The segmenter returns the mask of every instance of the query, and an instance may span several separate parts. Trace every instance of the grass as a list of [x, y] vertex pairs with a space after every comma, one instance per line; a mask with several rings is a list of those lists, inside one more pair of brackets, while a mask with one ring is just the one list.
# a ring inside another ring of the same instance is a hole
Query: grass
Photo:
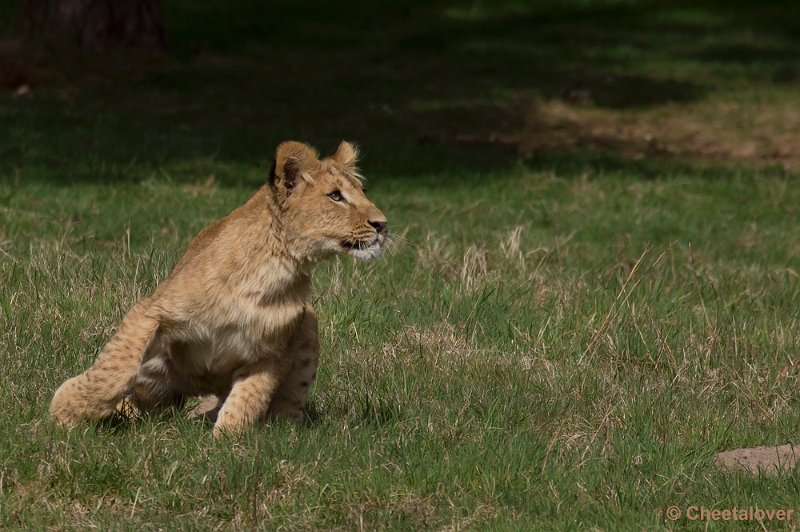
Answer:
[[[4, 374], [0, 388], [0, 528], [203, 529], [659, 529], [706, 524], [665, 518], [666, 507], [800, 509], [799, 477], [723, 475], [711, 460], [720, 449], [797, 442], [800, 321], [800, 244], [796, 52], [800, 47], [795, 4], [605, 2], [393, 4], [354, 3], [346, 9], [323, 3], [240, 2], [165, 2], [172, 54], [160, 58], [117, 53], [87, 59], [68, 51], [58, 57], [8, 41], [0, 50], [8, 91], [0, 95], [0, 356]], [[317, 269], [314, 296], [321, 319], [322, 363], [304, 427], [261, 426], [235, 441], [213, 442], [209, 427], [176, 415], [63, 431], [51, 426], [45, 410], [58, 383], [88, 366], [129, 307], [165, 277], [192, 235], [245, 200], [262, 183], [277, 141], [298, 137], [330, 150], [344, 136], [361, 142], [371, 195], [402, 239], [377, 263], [328, 262]], [[711, 527], [753, 529], [752, 523], [711, 523]], [[796, 521], [764, 523], [768, 529], [798, 526]], [[20, 82], [31, 90], [15, 96]]]

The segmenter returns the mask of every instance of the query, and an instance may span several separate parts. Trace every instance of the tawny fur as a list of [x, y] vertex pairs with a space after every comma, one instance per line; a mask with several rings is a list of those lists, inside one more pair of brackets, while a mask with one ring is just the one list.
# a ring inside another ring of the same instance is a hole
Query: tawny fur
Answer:
[[285, 142], [278, 147], [270, 180], [248, 202], [200, 232], [170, 274], [149, 297], [137, 303], [124, 318], [117, 331], [87, 371], [63, 383], [51, 401], [50, 412], [57, 423], [71, 427], [86, 419], [101, 419], [121, 408], [128, 413], [180, 404], [186, 397], [211, 394], [220, 406], [214, 428], [214, 436], [237, 432], [263, 418], [302, 420], [308, 390], [315, 377], [319, 354], [316, 316], [308, 301], [313, 265], [336, 252], [368, 260], [378, 254], [385, 239], [386, 217], [365, 197], [356, 167], [357, 149], [343, 141], [333, 155], [320, 160], [313, 148], [298, 142]]

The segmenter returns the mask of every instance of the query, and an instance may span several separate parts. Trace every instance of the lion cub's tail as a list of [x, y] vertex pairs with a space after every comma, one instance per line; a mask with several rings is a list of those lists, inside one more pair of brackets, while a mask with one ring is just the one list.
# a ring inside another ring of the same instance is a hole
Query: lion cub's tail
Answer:
[[51, 402], [49, 410], [51, 415], [58, 424], [74, 427], [81, 419], [90, 419], [99, 420], [113, 413], [117, 404], [129, 390], [147, 352], [151, 347], [157, 335], [160, 322], [147, 298], [136, 304], [124, 318], [117, 332], [101, 351], [93, 365], [83, 373], [64, 382], [57, 390]]

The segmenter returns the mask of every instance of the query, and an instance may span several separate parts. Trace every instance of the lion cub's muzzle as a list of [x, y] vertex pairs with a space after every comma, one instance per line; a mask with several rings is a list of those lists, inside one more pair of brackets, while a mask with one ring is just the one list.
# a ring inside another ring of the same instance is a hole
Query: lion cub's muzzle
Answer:
[[387, 229], [387, 221], [384, 217], [377, 218], [375, 219], [369, 219], [368, 223], [375, 231], [374, 235], [367, 238], [354, 241], [345, 241], [341, 243], [347, 254], [356, 258], [363, 260], [369, 260], [378, 256], [386, 239]]

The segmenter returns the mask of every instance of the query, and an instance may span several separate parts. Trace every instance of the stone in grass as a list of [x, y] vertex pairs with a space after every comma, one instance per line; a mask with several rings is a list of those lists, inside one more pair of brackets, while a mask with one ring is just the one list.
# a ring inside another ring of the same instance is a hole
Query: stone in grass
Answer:
[[800, 446], [792, 444], [777, 446], [768, 446], [752, 448], [743, 448], [717, 453], [714, 458], [717, 466], [725, 472], [740, 472], [752, 474], [763, 474], [774, 475], [784, 471], [794, 471], [800, 457]]

